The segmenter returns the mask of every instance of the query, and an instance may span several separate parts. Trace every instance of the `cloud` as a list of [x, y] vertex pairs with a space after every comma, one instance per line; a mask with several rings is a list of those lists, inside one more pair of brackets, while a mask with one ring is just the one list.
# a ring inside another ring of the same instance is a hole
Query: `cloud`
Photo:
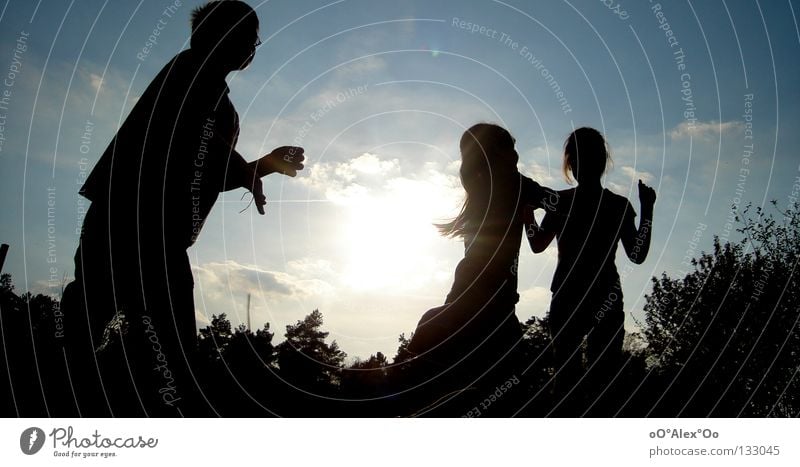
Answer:
[[238, 325], [247, 321], [246, 306], [248, 293], [251, 295], [250, 314], [255, 328], [267, 322], [279, 327], [297, 320], [297, 314], [306, 314], [316, 308], [321, 308], [326, 299], [334, 295], [332, 286], [313, 272], [322, 270], [325, 266], [319, 262], [309, 261], [294, 261], [287, 263], [287, 271], [270, 271], [256, 265], [242, 264], [232, 260], [221, 262], [211, 262], [193, 266], [195, 285], [196, 325], [200, 328], [208, 325], [211, 316], [226, 313], [233, 324]]
[[518, 316], [522, 322], [533, 316], [541, 317], [545, 316], [549, 308], [551, 297], [551, 293], [548, 287], [536, 286], [519, 291], [520, 300], [516, 307]]
[[[318, 163], [309, 168], [309, 176], [297, 179], [310, 188], [324, 194], [325, 198], [339, 205], [362, 205], [380, 198], [404, 197], [406, 203], [419, 199], [415, 196], [409, 200], [409, 195], [417, 195], [423, 193], [431, 197], [430, 203], [435, 206], [441, 206], [445, 203], [453, 201], [455, 192], [461, 192], [460, 183], [452, 165], [435, 162], [426, 162], [420, 167], [402, 167], [399, 159], [395, 158], [387, 159], [373, 153], [364, 153], [354, 158], [343, 162]], [[406, 177], [403, 172], [409, 172]]]
[[88, 80], [92, 88], [98, 93], [103, 83], [103, 78], [99, 75], [95, 73], [89, 73], [88, 78]]
[[628, 192], [630, 191], [628, 186], [625, 186], [618, 183], [612, 182], [614, 181], [611, 181], [607, 182], [608, 187], [611, 191], [615, 193], [623, 196], [627, 196]]
[[211, 320], [205, 315], [197, 309], [195, 311], [195, 320], [197, 328], [203, 328], [208, 326], [211, 324]]
[[368, 55], [336, 68], [335, 73], [340, 77], [352, 78], [357, 77], [362, 78], [366, 76], [371, 76], [376, 73], [384, 71], [387, 67], [386, 61], [380, 56]]
[[291, 271], [295, 276], [304, 277], [329, 278], [335, 276], [335, 272], [332, 263], [328, 260], [312, 258], [300, 258], [302, 259], [292, 260], [287, 262], [287, 270]]
[[244, 295], [248, 293], [270, 300], [300, 298], [326, 290], [328, 286], [321, 281], [314, 279], [302, 279], [290, 273], [266, 270], [256, 265], [244, 265], [232, 260], [221, 262], [212, 262], [192, 267], [195, 279], [205, 297], [216, 299], [229, 295]]
[[551, 186], [563, 180], [560, 176], [560, 171], [554, 168], [548, 168], [536, 162], [531, 162], [529, 163], [523, 163], [519, 164], [519, 169], [522, 174], [529, 177], [538, 183], [548, 186]]
[[349, 162], [349, 165], [354, 171], [369, 175], [387, 175], [399, 170], [399, 161], [396, 159], [385, 161], [380, 160], [378, 156], [369, 153], [365, 153]]
[[544, 146], [538, 146], [521, 152], [520, 157], [519, 169], [521, 173], [531, 178], [535, 181], [543, 185], [552, 186], [558, 183], [563, 183], [563, 178], [561, 175], [561, 151]]
[[[14, 102], [24, 107], [36, 104], [30, 138], [10, 138], [4, 150], [28, 155], [31, 159], [48, 164], [55, 163], [57, 169], [66, 169], [73, 177], [80, 159], [87, 158], [93, 164], [103, 151], [117, 129], [120, 116], [124, 117], [135, 104], [137, 97], [128, 93], [132, 74], [113, 67], [108, 67], [102, 76], [104, 67], [83, 58], [77, 70], [73, 62], [55, 58], [44, 69], [41, 57], [33, 54], [26, 56], [24, 74], [20, 74], [14, 86]], [[54, 152], [52, 144], [57, 134], [58, 148]], [[86, 126], [91, 125], [91, 134], [87, 137]], [[27, 131], [29, 126], [25, 125], [20, 131]]]
[[628, 166], [621, 166], [620, 170], [624, 176], [628, 178], [637, 183], [640, 178], [644, 183], [650, 183], [654, 179], [654, 175], [648, 172], [644, 171], [637, 171], [634, 167]]
[[740, 121], [719, 122], [713, 120], [706, 122], [697, 122], [693, 125], [688, 122], [682, 122], [669, 132], [672, 140], [680, 140], [692, 138], [710, 141], [718, 138], [723, 135], [740, 131], [744, 128], [744, 124]]

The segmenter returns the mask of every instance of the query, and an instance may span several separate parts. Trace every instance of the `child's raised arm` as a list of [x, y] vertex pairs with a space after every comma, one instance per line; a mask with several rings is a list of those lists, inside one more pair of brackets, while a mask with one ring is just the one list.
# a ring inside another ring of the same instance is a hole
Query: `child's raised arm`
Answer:
[[523, 198], [527, 204], [522, 207], [522, 216], [526, 237], [533, 252], [539, 253], [545, 250], [555, 236], [555, 232], [543, 229], [538, 225], [534, 216], [535, 209], [543, 209], [548, 213], [556, 211], [560, 199], [560, 195], [557, 191], [542, 186], [528, 178], [523, 176], [522, 181]]
[[623, 227], [621, 239], [628, 258], [635, 264], [639, 264], [643, 263], [647, 256], [649, 249], [651, 238], [653, 211], [654, 204], [656, 199], [656, 194], [654, 190], [639, 180], [638, 186], [641, 210], [641, 217], [638, 229], [635, 227], [633, 216], [626, 216], [625, 224]]
[[543, 230], [538, 224], [534, 216], [535, 206], [524, 206], [523, 219], [526, 237], [529, 243], [531, 250], [535, 253], [539, 253], [545, 250], [555, 236], [555, 232]]

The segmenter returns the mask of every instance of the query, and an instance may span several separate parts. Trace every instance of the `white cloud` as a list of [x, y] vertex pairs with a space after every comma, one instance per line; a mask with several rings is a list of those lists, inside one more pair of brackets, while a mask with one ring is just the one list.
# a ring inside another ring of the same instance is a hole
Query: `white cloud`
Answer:
[[674, 140], [679, 140], [692, 138], [710, 141], [718, 138], [723, 135], [740, 131], [744, 128], [744, 124], [740, 121], [719, 122], [713, 120], [706, 122], [698, 122], [691, 124], [688, 122], [682, 122], [670, 131], [670, 137]]
[[653, 174], [645, 171], [637, 171], [634, 167], [628, 166], [623, 166], [619, 168], [623, 175], [631, 180], [636, 184], [640, 178], [644, 183], [650, 183], [654, 178]]
[[548, 168], [536, 162], [531, 162], [529, 163], [520, 163], [519, 166], [520, 173], [531, 178], [538, 183], [547, 186], [552, 186], [563, 182], [563, 180], [560, 176], [560, 171], [556, 168]]
[[103, 78], [99, 75], [95, 73], [89, 73], [88, 78], [88, 80], [92, 88], [97, 92], [99, 92], [102, 86], [103, 82]]
[[287, 271], [270, 271], [256, 265], [241, 264], [232, 260], [222, 262], [211, 262], [193, 266], [195, 284], [196, 326], [201, 327], [208, 326], [211, 316], [226, 313], [234, 326], [247, 322], [246, 305], [247, 297], [250, 293], [250, 314], [254, 328], [259, 328], [266, 322], [270, 322], [277, 329], [296, 320], [325, 303], [326, 298], [334, 295], [332, 286], [313, 272], [325, 267], [321, 262], [307, 261], [294, 261], [287, 263]]
[[615, 193], [623, 196], [627, 196], [627, 195], [630, 190], [625, 186], [621, 184], [613, 182], [614, 181], [608, 181], [607, 183], [608, 187], [611, 191]]
[[384, 161], [380, 160], [378, 156], [369, 153], [365, 153], [349, 162], [349, 165], [353, 170], [364, 174], [373, 175], [387, 175], [399, 171], [399, 161], [395, 159]]
[[564, 182], [561, 172], [561, 159], [560, 150], [555, 150], [545, 146], [538, 146], [530, 149], [521, 151], [520, 156], [519, 170], [522, 174], [527, 176], [539, 183], [548, 186], [552, 186]]
[[200, 310], [196, 309], [195, 312], [195, 316], [196, 326], [199, 328], [197, 329], [209, 326], [211, 323], [211, 321], [208, 316], [204, 315]]
[[295, 260], [291, 260], [287, 262], [287, 270], [297, 276], [307, 278], [309, 277], [324, 278], [334, 277], [335, 273], [332, 263], [330, 261], [322, 259], [302, 258]]
[[519, 292], [520, 300], [516, 306], [518, 318], [523, 322], [532, 316], [543, 317], [546, 315], [551, 299], [551, 293], [548, 287], [537, 286], [533, 286]]
[[315, 279], [300, 278], [285, 272], [269, 271], [255, 265], [243, 265], [231, 260], [221, 262], [211, 262], [193, 267], [194, 276], [205, 297], [218, 298], [228, 295], [244, 295], [248, 293], [270, 300], [304, 297], [327, 289], [327, 285]]
[[[365, 153], [345, 162], [316, 163], [308, 169], [308, 176], [297, 179], [311, 189], [320, 192], [329, 200], [340, 205], [359, 205], [379, 199], [403, 197], [406, 204], [417, 202], [424, 204], [423, 209], [430, 211], [424, 206], [432, 206], [443, 209], [438, 215], [447, 215], [452, 209], [451, 204], [457, 204], [462, 189], [457, 175], [452, 173], [454, 165], [435, 162], [427, 162], [415, 170], [410, 167], [402, 168], [399, 158], [385, 159], [375, 154]], [[430, 199], [420, 199], [423, 194]], [[409, 172], [405, 177], [404, 172]]]

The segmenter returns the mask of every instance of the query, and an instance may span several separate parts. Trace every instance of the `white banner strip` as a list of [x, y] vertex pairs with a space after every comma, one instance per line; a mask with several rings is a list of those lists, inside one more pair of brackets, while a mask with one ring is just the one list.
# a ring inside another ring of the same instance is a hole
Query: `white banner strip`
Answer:
[[187, 466], [264, 464], [312, 466], [422, 466], [576, 465], [583, 461], [596, 465], [625, 466], [659, 465], [704, 466], [800, 466], [799, 423], [797, 419], [399, 419], [5, 419], [0, 426], [2, 463], [9, 466], [90, 465], [102, 466], [183, 465]]

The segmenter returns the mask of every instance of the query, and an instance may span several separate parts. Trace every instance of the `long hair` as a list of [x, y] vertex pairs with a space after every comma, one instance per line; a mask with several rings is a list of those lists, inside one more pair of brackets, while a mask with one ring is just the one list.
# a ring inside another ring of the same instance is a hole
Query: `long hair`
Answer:
[[486, 123], [479, 123], [466, 130], [460, 139], [460, 148], [462, 163], [460, 169], [460, 179], [465, 191], [465, 199], [459, 214], [451, 221], [436, 225], [442, 235], [450, 237], [463, 236], [476, 230], [488, 208], [492, 185], [498, 181], [497, 177], [508, 173], [512, 170], [516, 170], [517, 156], [514, 148], [515, 140], [507, 130], [497, 125]]
[[599, 180], [612, 162], [609, 148], [602, 134], [596, 129], [589, 127], [582, 127], [573, 131], [567, 138], [564, 144], [564, 151], [562, 169], [565, 180], [571, 184], [573, 180], [586, 180], [590, 181], [595, 179]]

